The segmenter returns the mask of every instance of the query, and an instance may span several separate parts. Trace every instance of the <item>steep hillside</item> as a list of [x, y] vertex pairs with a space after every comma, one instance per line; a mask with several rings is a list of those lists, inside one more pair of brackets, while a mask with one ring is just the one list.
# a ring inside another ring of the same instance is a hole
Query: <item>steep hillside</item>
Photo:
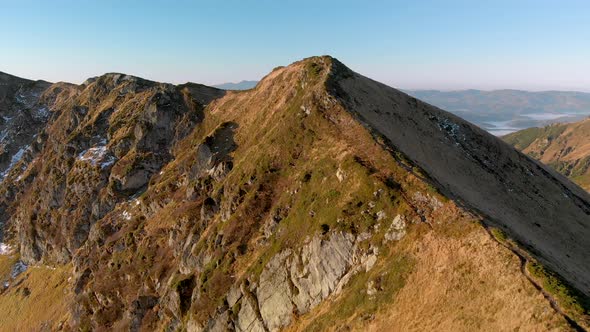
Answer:
[[556, 124], [541, 128], [529, 128], [503, 137], [504, 140], [530, 156], [548, 165], [568, 177], [575, 182], [588, 191], [590, 191], [590, 118], [579, 122], [568, 124]]
[[[6, 290], [0, 297], [0, 309], [23, 298], [17, 286], [28, 275], [10, 276], [13, 266], [58, 267], [48, 272], [66, 291], [71, 313], [53, 313], [56, 328], [105, 331], [110, 330], [267, 331], [290, 330], [419, 330], [443, 327], [450, 330], [578, 330], [588, 326], [589, 264], [589, 197], [585, 192], [483, 131], [447, 113], [355, 73], [331, 57], [313, 57], [272, 71], [253, 90], [227, 92], [195, 84], [176, 86], [110, 73], [58, 92], [51, 86], [40, 99], [51, 100], [52, 117], [39, 142], [39, 149], [0, 185], [8, 217], [8, 243], [16, 249], [4, 249]], [[73, 265], [72, 280], [65, 282], [61, 273]]]
[[[23, 160], [29, 159], [36, 148], [36, 136], [45, 126], [50, 116], [49, 108], [40, 99], [40, 95], [49, 87], [50, 83], [39, 81], [32, 81], [20, 78], [0, 72], [0, 183], [2, 183], [11, 171], [20, 172], [21, 168], [17, 164]], [[0, 203], [0, 245], [3, 238], [3, 225], [8, 217], [5, 204]]]
[[47, 108], [38, 103], [40, 94], [49, 87], [49, 83], [41, 81], [36, 82], [23, 79], [6, 74], [0, 72], [0, 182], [5, 177], [9, 170], [21, 157], [33, 141], [32, 136], [38, 132], [46, 123], [49, 116], [49, 112]]

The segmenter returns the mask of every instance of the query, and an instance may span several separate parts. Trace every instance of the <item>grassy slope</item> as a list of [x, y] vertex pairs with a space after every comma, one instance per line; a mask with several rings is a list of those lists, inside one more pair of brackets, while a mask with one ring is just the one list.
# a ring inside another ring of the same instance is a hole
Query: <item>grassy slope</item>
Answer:
[[[0, 294], [0, 330], [5, 331], [23, 331], [56, 330], [67, 327], [66, 322], [70, 319], [69, 308], [71, 303], [70, 288], [68, 281], [71, 270], [71, 266], [62, 266], [54, 268], [39, 266], [33, 266], [13, 280], [10, 287]], [[19, 258], [15, 255], [9, 256], [0, 256], [0, 280], [7, 280], [13, 265]], [[31, 293], [26, 295], [25, 288]]]
[[[435, 219], [442, 224], [433, 231], [423, 224], [411, 228], [409, 236], [401, 243], [381, 247], [378, 234], [372, 241], [383, 250], [378, 265], [369, 273], [363, 273], [355, 277], [341, 295], [325, 303], [309, 314], [303, 316], [291, 329], [317, 331], [350, 327], [356, 330], [363, 330], [368, 326], [404, 329], [408, 325], [436, 326], [446, 320], [447, 327], [464, 330], [517, 327], [530, 330], [565, 327], [565, 321], [551, 309], [548, 303], [520, 272], [517, 257], [494, 242], [474, 220], [463, 216], [449, 204]], [[312, 151], [295, 162], [293, 169], [285, 174], [292, 181], [303, 178], [307, 170], [311, 175], [310, 181], [302, 185], [296, 199], [288, 198], [292, 211], [281, 223], [281, 231], [270, 247], [261, 251], [258, 267], [253, 271], [259, 271], [267, 259], [280, 248], [297, 245], [293, 242], [319, 231], [321, 223], [327, 223], [333, 228], [343, 226], [331, 224], [340, 217], [348, 202], [368, 202], [376, 189], [388, 189], [378, 180], [385, 178], [384, 170], [408, 192], [419, 191], [428, 192], [433, 189], [403, 169], [386, 153], [377, 146], [369, 135], [347, 116], [312, 112], [312, 116], [301, 119], [300, 104], [296, 101], [282, 117], [281, 125], [301, 122], [309, 131], [297, 137], [298, 128], [281, 128], [276, 137], [272, 137], [272, 129], [262, 141], [259, 136], [245, 128], [244, 145], [249, 146], [256, 141], [255, 151], [270, 151], [268, 159], [290, 161], [283, 151], [291, 151], [293, 145], [312, 143]], [[268, 160], [258, 160], [254, 149], [241, 160], [239, 149], [236, 153], [236, 168], [253, 169], [267, 164]], [[392, 192], [388, 199], [381, 203], [389, 215], [409, 210], [403, 199], [394, 199], [401, 194]], [[420, 315], [408, 314], [424, 303], [410, 300], [418, 296], [432, 299], [428, 308]], [[373, 297], [366, 296], [367, 281], [379, 281], [382, 290]], [[220, 104], [230, 103], [232, 108], [246, 110], [251, 100], [244, 95], [242, 102], [221, 101]], [[391, 321], [386, 313], [396, 307], [405, 320], [403, 324]], [[377, 174], [354, 162], [355, 155], [371, 162]], [[351, 221], [362, 230], [374, 225], [374, 220], [361, 219]], [[341, 121], [336, 134], [324, 119], [333, 116]], [[432, 271], [432, 262], [458, 267], [458, 271], [451, 269]], [[349, 176], [341, 183], [337, 182], [334, 175], [339, 167]], [[428, 288], [433, 294], [426, 294], [423, 290], [433, 275], [437, 277], [437, 283]], [[405, 293], [409, 300], [398, 306], [396, 300], [398, 294]], [[233, 110], [221, 107], [214, 112], [225, 114]], [[255, 123], [269, 117], [261, 111]], [[302, 141], [314, 133], [318, 136], [310, 142]], [[455, 259], [455, 250], [461, 251], [461, 258]], [[307, 217], [310, 210], [315, 212], [316, 218]], [[364, 207], [349, 212], [357, 215]], [[415, 283], [412, 278], [421, 278], [422, 282]], [[474, 269], [460, 269], [467, 264]], [[343, 142], [339, 134], [348, 135]], [[276, 150], [276, 144], [286, 149]], [[506, 320], [497, 318], [507, 314]], [[495, 311], [486, 310], [493, 306]], [[248, 124], [241, 124], [243, 130]]]
[[570, 124], [556, 124], [541, 128], [531, 128], [523, 130], [504, 136], [504, 140], [530, 156], [552, 167], [559, 172], [567, 176], [583, 188], [590, 191], [590, 118], [582, 121]]
[[[93, 291], [120, 301], [127, 307], [141, 292], [155, 292], [156, 284], [167, 284], [174, 289], [190, 276], [178, 274], [175, 260], [167, 244], [173, 231], [198, 220], [204, 197], [188, 201], [183, 183], [188, 168], [195, 163], [195, 148], [224, 123], [233, 122], [238, 125], [235, 138], [238, 148], [232, 153], [234, 168], [221, 183], [205, 183], [200, 194], [241, 202], [229, 220], [223, 221], [217, 216], [202, 229], [197, 246], [199, 253], [211, 258], [206, 267], [193, 271], [202, 293], [182, 319], [194, 314], [201, 321], [215, 311], [231, 285], [245, 278], [255, 280], [267, 261], [282, 248], [299, 246], [306, 238], [322, 232], [326, 228], [358, 233], [378, 229], [366, 245], [374, 245], [380, 249], [379, 259], [372, 271], [355, 276], [342, 293], [299, 318], [292, 329], [317, 331], [349, 327], [355, 330], [401, 330], [442, 327], [457, 330], [521, 328], [525, 330], [542, 330], [565, 326], [564, 322], [524, 278], [518, 267], [518, 258], [492, 240], [477, 221], [440, 195], [423, 180], [419, 169], [406, 165], [401, 154], [396, 160], [376, 142], [370, 134], [339, 106], [318, 107], [323, 100], [321, 78], [326, 73], [309, 61], [272, 72], [255, 90], [231, 93], [209, 106], [203, 123], [177, 147], [174, 160], [152, 179], [150, 187], [140, 198], [141, 204], [160, 204], [162, 208], [147, 218], [142, 216], [140, 204], [124, 203], [98, 225], [105, 226], [111, 223], [121, 228], [98, 247], [83, 248], [79, 254], [89, 256], [94, 270]], [[17, 329], [29, 329], [45, 319], [57, 324], [65, 317], [67, 267], [55, 269], [31, 268], [23, 285], [30, 285], [31, 296], [20, 299], [16, 290], [0, 297], [0, 310], [15, 310], [6, 323]], [[402, 241], [383, 244], [383, 234], [391, 218], [399, 213], [416, 222], [409, 225], [408, 234]], [[410, 198], [417, 192], [435, 197], [444, 205], [433, 213], [420, 206], [420, 215], [426, 215], [431, 224], [421, 223]], [[113, 328], [125, 328], [130, 322], [122, 322], [117, 302], [111, 311], [106, 310], [94, 317], [99, 324], [116, 323]], [[276, 213], [283, 218], [270, 241], [262, 241], [261, 225]], [[143, 325], [152, 330], [162, 326], [154, 312], [147, 312]], [[374, 214], [382, 209], [389, 218], [379, 227]], [[379, 290], [374, 296], [366, 296], [368, 281], [374, 282]], [[120, 217], [123, 208], [131, 214], [131, 221]], [[223, 234], [223, 245], [216, 244], [217, 234]], [[50, 302], [57, 310], [43, 310]], [[338, 169], [344, 174], [342, 182], [337, 177]], [[37, 286], [51, 291], [37, 292]], [[379, 190], [383, 193], [377, 198], [374, 193]], [[29, 319], [36, 313], [39, 320]], [[81, 301], [97, 301], [91, 297]]]
[[[433, 330], [456, 331], [554, 331], [569, 330], [569, 326], [561, 316], [551, 309], [546, 299], [533, 286], [520, 271], [520, 261], [514, 254], [492, 239], [478, 223], [464, 219], [435, 225], [434, 230], [424, 225], [415, 226], [405, 239], [392, 248], [387, 259], [381, 261], [370, 273], [359, 275], [343, 293], [332, 301], [326, 303], [294, 325], [292, 331], [337, 331], [350, 329], [361, 331], [418, 331]], [[371, 296], [367, 295], [367, 280], [378, 280], [382, 290]]]

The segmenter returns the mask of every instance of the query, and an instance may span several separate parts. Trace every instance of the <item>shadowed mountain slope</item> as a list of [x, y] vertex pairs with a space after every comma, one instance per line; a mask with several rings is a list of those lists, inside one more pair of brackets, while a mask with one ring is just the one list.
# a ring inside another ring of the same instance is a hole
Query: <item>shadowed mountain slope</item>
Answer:
[[526, 157], [499, 139], [458, 117], [427, 104], [389, 87], [356, 74], [337, 62], [329, 86], [346, 103], [346, 107], [376, 134], [384, 138], [384, 144], [402, 152], [426, 172], [443, 193], [482, 213], [487, 222], [503, 228], [553, 269], [562, 273], [589, 296], [590, 289], [590, 241], [584, 240], [590, 236], [590, 196], [585, 192], [551, 169]]

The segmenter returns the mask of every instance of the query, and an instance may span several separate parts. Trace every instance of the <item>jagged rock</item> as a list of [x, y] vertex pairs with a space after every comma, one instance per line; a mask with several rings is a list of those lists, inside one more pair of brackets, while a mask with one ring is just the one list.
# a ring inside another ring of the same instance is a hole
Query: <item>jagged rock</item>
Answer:
[[298, 289], [298, 293], [293, 300], [297, 307], [299, 312], [305, 313], [329, 296], [335, 289], [337, 284], [353, 263], [355, 258], [354, 238], [351, 234], [341, 233], [333, 233], [327, 241], [322, 240], [317, 236], [313, 238], [311, 242], [303, 247], [301, 251], [301, 255], [291, 264], [290, 269], [294, 286]]
[[228, 293], [228, 294], [226, 298], [227, 300], [228, 305], [231, 309], [242, 297], [242, 293], [240, 287], [234, 284]]
[[132, 302], [131, 307], [129, 313], [129, 317], [131, 321], [130, 326], [130, 331], [139, 331], [141, 326], [141, 322], [146, 312], [154, 307], [158, 302], [158, 298], [154, 296], [141, 296]]
[[298, 251], [285, 250], [273, 257], [266, 266], [260, 277], [260, 285], [257, 292], [261, 315], [269, 331], [275, 331], [289, 324], [294, 310], [300, 314], [305, 314], [329, 296], [343, 287], [344, 283], [363, 268], [369, 270], [377, 258], [376, 252], [368, 255], [360, 253], [356, 245], [356, 239], [352, 234], [338, 232], [331, 233], [328, 239], [324, 240], [319, 236], [315, 236]]
[[292, 305], [292, 291], [290, 285], [290, 279], [287, 262], [292, 253], [290, 250], [285, 250], [272, 258], [263, 271], [260, 276], [259, 286], [256, 294], [260, 308], [260, 313], [267, 327], [271, 331], [277, 331], [290, 323], [293, 310]]
[[241, 332], [266, 332], [267, 330], [264, 325], [264, 324], [259, 318], [257, 314], [257, 309], [250, 299], [245, 298], [240, 302], [242, 303], [241, 308], [238, 314], [238, 318], [236, 326], [236, 331]]
[[398, 241], [405, 236], [406, 232], [406, 223], [404, 215], [397, 215], [393, 220], [384, 237], [384, 242], [386, 243], [390, 241]]

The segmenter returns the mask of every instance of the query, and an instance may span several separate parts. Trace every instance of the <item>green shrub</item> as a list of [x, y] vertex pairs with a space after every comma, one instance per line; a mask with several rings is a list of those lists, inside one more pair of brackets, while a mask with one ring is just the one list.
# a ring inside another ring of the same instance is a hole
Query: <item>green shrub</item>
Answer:
[[505, 232], [500, 229], [496, 228], [492, 228], [490, 231], [496, 240], [502, 243], [506, 242], [508, 239], [508, 238]]
[[557, 274], [549, 270], [538, 262], [529, 262], [527, 265], [527, 269], [530, 274], [539, 281], [544, 289], [555, 297], [564, 310], [573, 314], [578, 317], [582, 315], [588, 315], [590, 312], [590, 299], [570, 285]]

